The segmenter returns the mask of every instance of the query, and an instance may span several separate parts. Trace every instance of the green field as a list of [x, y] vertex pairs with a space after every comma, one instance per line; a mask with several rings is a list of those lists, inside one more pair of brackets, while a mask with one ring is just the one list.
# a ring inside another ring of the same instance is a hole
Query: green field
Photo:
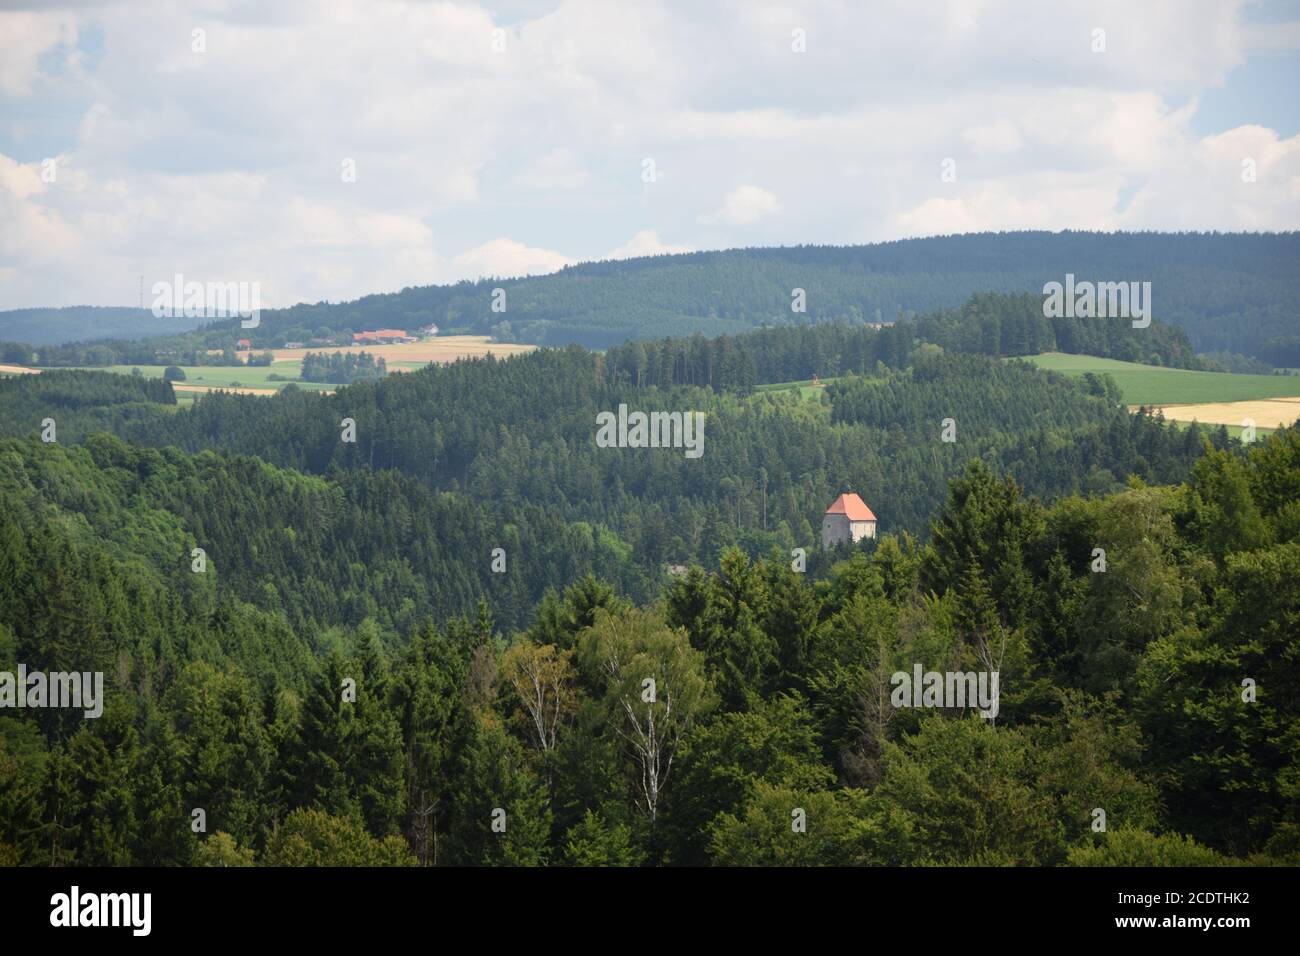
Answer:
[[797, 391], [801, 398], [818, 400], [826, 391], [825, 387], [839, 380], [835, 378], [820, 379], [820, 385], [814, 385], [812, 380], [794, 381], [762, 384], [755, 386], [755, 394], [769, 394], [793, 391]]
[[1041, 367], [1077, 377], [1089, 372], [1110, 374], [1119, 387], [1125, 403], [1131, 405], [1160, 405], [1239, 401], [1300, 396], [1300, 376], [1251, 375], [1192, 371], [1158, 367], [1084, 355], [1046, 353], [1024, 358]]
[[[209, 388], [250, 388], [279, 390], [289, 383], [308, 390], [332, 390], [340, 387], [335, 384], [296, 381], [292, 382], [268, 380], [268, 375], [274, 373], [287, 378], [296, 378], [301, 370], [301, 361], [285, 360], [264, 367], [236, 366], [179, 366], [187, 378], [175, 384], [201, 386]], [[161, 379], [167, 365], [117, 365], [87, 369], [131, 375], [137, 367], [144, 377]]]

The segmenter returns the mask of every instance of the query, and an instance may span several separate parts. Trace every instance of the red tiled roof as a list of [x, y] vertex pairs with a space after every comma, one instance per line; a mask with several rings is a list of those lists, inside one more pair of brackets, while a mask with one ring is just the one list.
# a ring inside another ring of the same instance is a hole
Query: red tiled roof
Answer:
[[845, 514], [850, 521], [877, 521], [876, 517], [870, 509], [856, 493], [846, 493], [840, 495], [827, 510], [826, 514]]
[[372, 330], [359, 333], [353, 333], [353, 337], [354, 341], [365, 339], [403, 338], [408, 337], [408, 333], [402, 330], [386, 329], [381, 329], [377, 330]]

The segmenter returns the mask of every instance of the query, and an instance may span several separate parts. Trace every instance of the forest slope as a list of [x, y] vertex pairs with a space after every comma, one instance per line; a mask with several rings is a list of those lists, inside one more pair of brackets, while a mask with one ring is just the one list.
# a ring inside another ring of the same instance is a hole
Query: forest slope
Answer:
[[[263, 312], [259, 328], [244, 331], [236, 318], [219, 323], [218, 348], [250, 335], [259, 348], [328, 333], [391, 327], [415, 329], [434, 321], [445, 330], [494, 335], [505, 341], [562, 346], [574, 342], [598, 350], [632, 339], [743, 333], [759, 326], [893, 321], [901, 314], [923, 314], [959, 306], [976, 292], [1041, 293], [1045, 283], [1073, 274], [1081, 281], [1150, 281], [1155, 318], [1186, 330], [1195, 349], [1269, 356], [1300, 334], [1295, 302], [1300, 301], [1300, 234], [1139, 233], [1063, 232], [988, 233], [914, 239], [860, 246], [811, 246], [741, 249], [579, 264], [550, 275], [415, 287], [339, 303], [302, 304]], [[107, 310], [75, 309], [0, 313], [0, 339], [41, 345], [102, 338], [137, 339], [160, 334], [159, 319], [126, 310], [106, 323]], [[795, 288], [806, 291], [806, 313], [790, 309]], [[493, 289], [504, 289], [504, 312], [493, 309]]]

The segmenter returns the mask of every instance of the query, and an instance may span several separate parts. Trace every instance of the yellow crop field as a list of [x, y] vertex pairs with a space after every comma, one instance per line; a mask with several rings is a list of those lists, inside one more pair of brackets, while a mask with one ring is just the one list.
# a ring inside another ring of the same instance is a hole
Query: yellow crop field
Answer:
[[491, 353], [501, 358], [534, 350], [535, 346], [509, 343], [494, 343], [486, 336], [442, 336], [407, 344], [329, 346], [309, 347], [294, 349], [271, 349], [275, 361], [301, 361], [308, 352], [331, 354], [337, 352], [352, 353], [365, 352], [385, 359], [391, 371], [422, 367], [430, 363], [445, 363], [468, 357], [481, 357]]
[[189, 385], [173, 381], [173, 390], [178, 393], [205, 393], [219, 390], [239, 394], [262, 395], [274, 395], [278, 391], [273, 388], [260, 388], [224, 386]]
[[1277, 428], [1289, 426], [1300, 419], [1300, 397], [1259, 400], [1175, 405], [1169, 405], [1158, 407], [1167, 420], [1188, 422], [1195, 421], [1205, 424], [1241, 425], [1244, 420], [1251, 419], [1258, 428]]

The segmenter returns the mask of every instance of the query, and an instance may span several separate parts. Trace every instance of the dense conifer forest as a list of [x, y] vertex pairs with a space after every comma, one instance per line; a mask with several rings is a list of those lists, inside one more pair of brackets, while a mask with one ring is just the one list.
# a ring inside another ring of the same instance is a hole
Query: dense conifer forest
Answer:
[[[426, 368], [317, 394], [291, 387], [273, 397], [213, 393], [181, 408], [169, 383], [94, 372], [57, 371], [0, 382], [0, 670], [103, 671], [107, 698], [98, 720], [60, 709], [7, 710], [0, 718], [0, 865], [120, 865], [1264, 864], [1300, 862], [1296, 637], [1300, 630], [1300, 431], [1285, 428], [1255, 443], [1125, 410], [1107, 378], [1068, 379], [1008, 358], [1077, 337], [1080, 350], [1184, 366], [1195, 361], [1185, 332], [1155, 324], [1140, 337], [1125, 322], [1053, 325], [1020, 296], [982, 296], [881, 330], [843, 323], [630, 343], [601, 354], [576, 346]], [[598, 448], [596, 414], [619, 407], [704, 413], [704, 455], [692, 460], [676, 448]], [[891, 675], [913, 670], [1000, 672], [1000, 708], [896, 706]], [[821, 512], [843, 490], [860, 492], [879, 518], [879, 538], [821, 552]], [[765, 386], [818, 377], [813, 395]]]
[[307, 382], [350, 383], [360, 380], [382, 378], [388, 374], [386, 361], [382, 356], [377, 359], [371, 354], [363, 351], [358, 353], [326, 353], [309, 352], [303, 357], [301, 379]]

